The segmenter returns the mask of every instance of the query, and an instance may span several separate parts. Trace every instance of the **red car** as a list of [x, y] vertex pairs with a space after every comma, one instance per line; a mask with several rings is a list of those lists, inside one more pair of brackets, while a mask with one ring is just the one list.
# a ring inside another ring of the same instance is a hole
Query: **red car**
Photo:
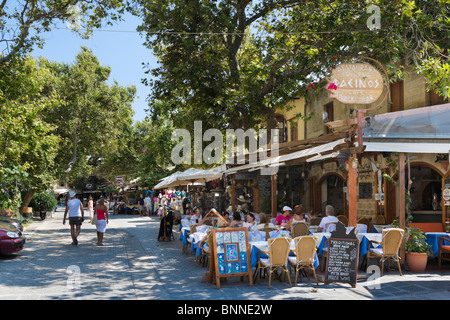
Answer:
[[0, 222], [0, 254], [7, 254], [14, 253], [20, 251], [24, 248], [25, 241], [25, 237], [23, 235], [22, 231], [21, 231], [10, 224], [4, 222]]

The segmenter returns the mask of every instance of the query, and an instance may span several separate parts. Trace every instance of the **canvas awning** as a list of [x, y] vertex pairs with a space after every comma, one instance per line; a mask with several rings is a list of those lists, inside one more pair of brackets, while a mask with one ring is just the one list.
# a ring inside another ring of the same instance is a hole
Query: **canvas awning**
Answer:
[[344, 138], [341, 139], [299, 151], [294, 152], [280, 156], [272, 157], [252, 163], [236, 167], [231, 168], [225, 171], [226, 174], [232, 174], [238, 171], [244, 171], [255, 170], [260, 168], [269, 167], [279, 166], [283, 165], [289, 161], [305, 158], [309, 158], [306, 161], [311, 157], [321, 157], [316, 159], [312, 161], [328, 158], [334, 156], [334, 153], [328, 154], [329, 152], [334, 151], [336, 147], [346, 143]]

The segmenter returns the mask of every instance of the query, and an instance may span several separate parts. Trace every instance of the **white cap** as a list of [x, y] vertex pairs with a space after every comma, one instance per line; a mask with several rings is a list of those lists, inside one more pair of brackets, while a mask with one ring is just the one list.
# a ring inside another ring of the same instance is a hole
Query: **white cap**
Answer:
[[70, 190], [69, 195], [71, 198], [76, 196], [76, 193], [73, 191], [71, 191]]
[[286, 211], [292, 211], [292, 209], [288, 206], [284, 206], [283, 208], [283, 212]]

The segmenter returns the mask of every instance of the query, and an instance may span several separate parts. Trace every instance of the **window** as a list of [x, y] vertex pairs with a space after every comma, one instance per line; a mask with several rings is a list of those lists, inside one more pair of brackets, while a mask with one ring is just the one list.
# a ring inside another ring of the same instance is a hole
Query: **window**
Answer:
[[426, 98], [427, 106], [430, 106], [442, 104], [446, 102], [444, 97], [438, 95], [434, 90], [431, 90], [426, 93]]
[[404, 84], [402, 80], [390, 84], [391, 98], [391, 103], [392, 101], [391, 108], [391, 112], [399, 111], [404, 110]]
[[296, 122], [292, 121], [290, 121], [290, 141], [297, 141], [298, 139], [298, 126]]
[[285, 118], [281, 115], [276, 115], [276, 119], [278, 123], [277, 128], [279, 131], [279, 143], [286, 142], [287, 140], [287, 133], [286, 131], [287, 129], [285, 125]]
[[[334, 121], [334, 107], [333, 102], [327, 103], [329, 104], [324, 105], [324, 111], [323, 115], [324, 123], [326, 122], [330, 122]], [[328, 134], [332, 133], [332, 129], [325, 126], [324, 127], [324, 133], [326, 134]]]

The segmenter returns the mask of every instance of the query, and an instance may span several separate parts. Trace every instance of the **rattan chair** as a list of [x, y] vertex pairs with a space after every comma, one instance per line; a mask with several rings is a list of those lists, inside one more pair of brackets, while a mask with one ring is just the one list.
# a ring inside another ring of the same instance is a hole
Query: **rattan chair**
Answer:
[[318, 226], [320, 223], [322, 219], [323, 218], [313, 218], [312, 220], [311, 218], [310, 225], [313, 226]]
[[336, 226], [337, 222], [328, 222], [330, 223], [326, 223], [324, 227], [323, 232], [331, 233], [332, 232], [336, 230]]
[[442, 237], [440, 236], [438, 237], [439, 241], [439, 246], [438, 261], [438, 265], [439, 271], [441, 268], [442, 260], [449, 261], [450, 261], [450, 245], [444, 245], [444, 241], [450, 241], [450, 237]]
[[400, 263], [399, 249], [404, 237], [405, 230], [398, 228], [383, 229], [381, 247], [374, 248], [370, 248], [371, 243], [375, 243], [380, 244], [380, 242], [373, 241], [369, 241], [367, 253], [367, 268], [370, 262], [370, 258], [378, 258], [381, 263], [381, 276], [383, 276], [384, 262], [388, 260], [388, 268], [390, 264], [390, 260], [393, 260], [397, 262], [398, 267], [400, 275], [402, 276], [402, 273]]
[[309, 234], [309, 230], [307, 225], [305, 222], [301, 221], [294, 223], [291, 226], [291, 235], [294, 239], [295, 238], [302, 236], [305, 236]]
[[380, 225], [384, 225], [386, 224], [386, 220], [384, 216], [382, 215], [378, 215], [375, 217], [374, 224]]
[[200, 245], [202, 249], [201, 257], [200, 258], [200, 262], [202, 263], [202, 267], [207, 266], [205, 267], [209, 267], [211, 251], [210, 253], [211, 243], [211, 229], [210, 227], [207, 231], [207, 235], [200, 241]]
[[[186, 235], [186, 239], [187, 245], [185, 249], [185, 251], [188, 255], [189, 254], [192, 252], [190, 249], [192, 245], [192, 244], [189, 239], [189, 235]], [[188, 234], [192, 234], [196, 232], [197, 232], [197, 228], [198, 224], [194, 224], [190, 226], [190, 233]]]
[[342, 223], [346, 226], [348, 225], [348, 218], [344, 215], [338, 215], [336, 218]]
[[268, 240], [270, 237], [270, 232], [277, 230], [276, 228], [266, 227], [262, 230], [262, 231], [266, 233], [265, 241], [269, 241]]
[[270, 289], [273, 271], [279, 269], [288, 276], [289, 283], [292, 288], [292, 286], [288, 269], [288, 258], [290, 250], [290, 238], [281, 237], [277, 238], [268, 240], [269, 251], [267, 252], [268, 258], [260, 258], [257, 265], [258, 282], [260, 282], [260, 273], [261, 269], [267, 269], [269, 272], [269, 284], [268, 288]]
[[317, 285], [318, 285], [317, 277], [314, 266], [314, 257], [317, 249], [316, 249], [318, 238], [311, 236], [302, 236], [294, 239], [295, 245], [295, 249], [296, 257], [289, 256], [288, 258], [290, 266], [294, 267], [295, 271], [295, 279], [294, 286], [296, 286], [298, 277], [298, 272], [303, 269], [308, 272], [308, 280], [310, 279], [308, 271], [312, 271]]
[[364, 217], [360, 218], [357, 222], [357, 224], [363, 224], [367, 225], [367, 232], [370, 232], [371, 230], [371, 219], [370, 219], [366, 217]]

